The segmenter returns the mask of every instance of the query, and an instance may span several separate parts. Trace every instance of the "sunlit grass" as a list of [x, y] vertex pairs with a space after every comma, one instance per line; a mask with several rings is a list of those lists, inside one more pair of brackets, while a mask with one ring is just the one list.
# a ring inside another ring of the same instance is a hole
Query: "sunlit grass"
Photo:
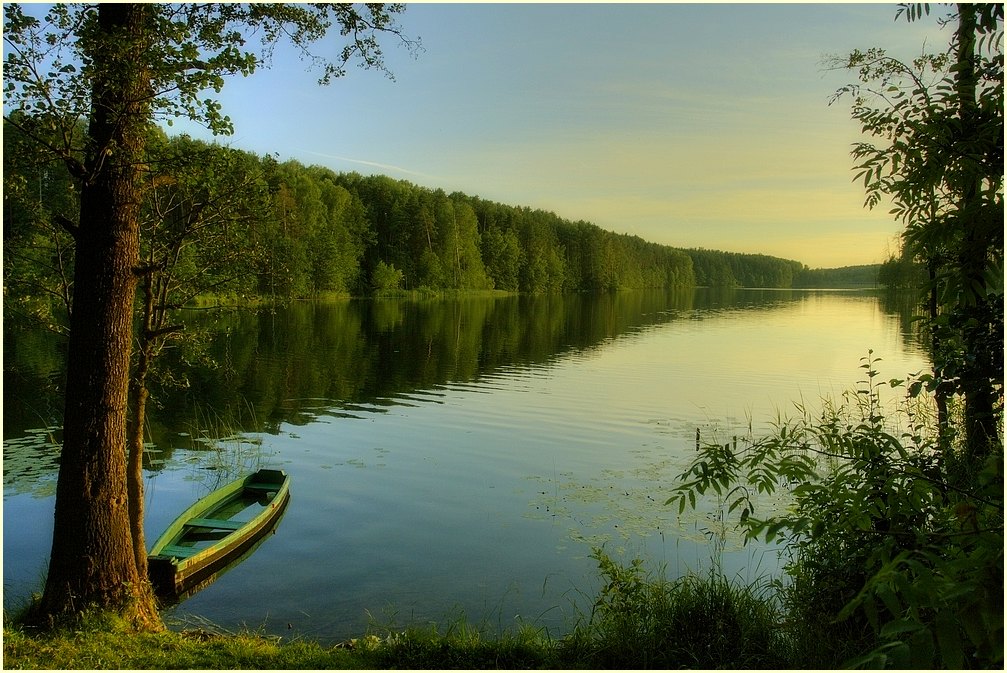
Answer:
[[118, 618], [92, 614], [75, 624], [50, 633], [33, 632], [8, 618], [4, 630], [4, 667], [10, 669], [233, 669], [242, 668], [287, 669], [418, 669], [715, 668], [776, 668], [792, 666], [775, 601], [767, 585], [744, 585], [731, 582], [714, 571], [707, 576], [690, 575], [676, 580], [645, 574], [639, 561], [620, 566], [598, 549], [595, 553], [604, 584], [590, 614], [582, 616], [568, 635], [558, 637], [535, 625], [521, 624], [505, 632], [471, 625], [462, 615], [442, 625], [412, 625], [399, 630], [374, 623], [365, 635], [328, 647], [306, 640], [289, 641], [252, 632], [226, 633], [208, 624], [178, 632], [134, 633]]
[[368, 659], [360, 653], [342, 649], [327, 649], [309, 641], [280, 644], [277, 640], [251, 634], [221, 636], [200, 632], [131, 633], [127, 630], [100, 628], [65, 631], [50, 635], [30, 635], [21, 629], [6, 627], [4, 631], [4, 669], [229, 669], [252, 668], [282, 669], [289, 668], [368, 668]]

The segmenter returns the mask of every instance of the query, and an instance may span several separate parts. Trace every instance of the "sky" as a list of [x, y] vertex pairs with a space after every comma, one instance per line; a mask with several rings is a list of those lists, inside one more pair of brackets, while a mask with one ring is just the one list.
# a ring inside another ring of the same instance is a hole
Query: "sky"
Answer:
[[[378, 174], [512, 205], [542, 209], [663, 244], [772, 255], [797, 260], [813, 268], [876, 263], [897, 249], [899, 227], [884, 204], [872, 212], [865, 208], [862, 184], [853, 182], [851, 144], [862, 139], [847, 100], [829, 105], [831, 95], [854, 75], [827, 68], [827, 57], [878, 45], [909, 59], [927, 44], [936, 50], [948, 42], [932, 18], [911, 24], [895, 18], [895, 4], [409, 4], [398, 20], [407, 35], [421, 39], [423, 50], [413, 56], [389, 39], [383, 49], [393, 80], [376, 71], [353, 67], [327, 87], [317, 85], [318, 76], [289, 49], [277, 49], [270, 69], [228, 80], [219, 99], [236, 132], [217, 141], [237, 148], [347, 172]], [[207, 131], [178, 122], [169, 131], [210, 139]], [[339, 48], [334, 38], [317, 46], [319, 55]]]

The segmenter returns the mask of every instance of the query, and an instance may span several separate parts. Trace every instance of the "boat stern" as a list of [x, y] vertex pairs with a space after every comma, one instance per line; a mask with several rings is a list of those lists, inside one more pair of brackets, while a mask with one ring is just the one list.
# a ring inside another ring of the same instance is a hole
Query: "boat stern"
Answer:
[[161, 555], [148, 556], [148, 577], [157, 595], [162, 596], [174, 595], [177, 591], [176, 581], [178, 569], [177, 561], [174, 557]]

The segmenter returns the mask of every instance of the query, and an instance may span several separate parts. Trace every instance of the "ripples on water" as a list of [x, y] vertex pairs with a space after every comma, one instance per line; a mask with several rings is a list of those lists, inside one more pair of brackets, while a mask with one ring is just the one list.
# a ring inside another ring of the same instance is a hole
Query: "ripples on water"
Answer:
[[[554, 314], [587, 315], [587, 309], [552, 303], [527, 320], [522, 312], [490, 322], [498, 306], [456, 307], [438, 317], [438, 324], [462, 325], [460, 316], [485, 315], [481, 333], [435, 332], [425, 323], [410, 323], [411, 308], [397, 324], [420, 343], [413, 351], [400, 332], [369, 332], [367, 313], [339, 315], [340, 333], [329, 343], [316, 334], [276, 334], [283, 321], [269, 320], [272, 332], [249, 345], [228, 341], [228, 355], [246, 367], [232, 374], [232, 394], [246, 396], [257, 426], [209, 451], [175, 421], [164, 423], [156, 447], [165, 462], [148, 472], [147, 534], [152, 539], [190, 502], [212, 488], [225, 474], [264, 463], [291, 473], [292, 500], [278, 532], [237, 568], [171, 612], [173, 619], [196, 615], [229, 628], [243, 624], [286, 636], [305, 635], [325, 641], [360, 635], [370, 618], [386, 623], [444, 621], [461, 612], [470, 620], [495, 628], [513, 627], [515, 618], [560, 631], [588, 606], [597, 581], [590, 548], [603, 544], [612, 555], [640, 555], [673, 575], [709, 564], [721, 523], [707, 512], [680, 519], [663, 506], [670, 482], [688, 461], [697, 429], [719, 438], [762, 427], [800, 398], [810, 402], [855, 384], [868, 347], [885, 358], [882, 370], [896, 377], [925, 368], [925, 358], [904, 333], [905, 318], [883, 311], [875, 297], [817, 293], [739, 295], [743, 298], [724, 302], [594, 306], [578, 333]], [[46, 528], [27, 524], [51, 516], [52, 468], [34, 473], [16, 467], [53, 448], [24, 433], [5, 441], [5, 601], [36, 589], [49, 545]], [[778, 566], [771, 550], [738, 547], [733, 540], [724, 554], [724, 570], [751, 579]], [[494, 324], [545, 325], [539, 333], [512, 336]], [[335, 386], [357, 392], [339, 398], [324, 393]], [[372, 374], [354, 377], [365, 361], [375, 363]], [[309, 341], [300, 350], [270, 340]], [[507, 339], [511, 341], [489, 350], [490, 339]], [[375, 351], [390, 339], [402, 339], [387, 350]], [[384, 384], [386, 380], [403, 381], [399, 390]]]

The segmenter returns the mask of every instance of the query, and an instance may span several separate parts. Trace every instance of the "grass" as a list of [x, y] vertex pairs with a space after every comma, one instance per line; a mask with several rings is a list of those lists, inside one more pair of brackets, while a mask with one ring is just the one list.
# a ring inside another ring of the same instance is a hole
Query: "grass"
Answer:
[[552, 643], [531, 632], [486, 639], [478, 632], [461, 625], [444, 634], [428, 629], [417, 629], [381, 637], [370, 635], [328, 647], [306, 640], [283, 642], [278, 638], [251, 633], [220, 634], [201, 629], [178, 632], [133, 633], [114, 617], [90, 617], [80, 626], [49, 633], [30, 634], [20, 626], [4, 627], [4, 669], [275, 669], [471, 669], [504, 668], [518, 669], [555, 668]]
[[372, 668], [364, 655], [349, 649], [325, 649], [314, 643], [298, 642], [281, 645], [278, 641], [251, 634], [217, 635], [200, 632], [131, 633], [127, 630], [85, 629], [32, 636], [15, 627], [4, 629], [4, 669], [223, 669], [264, 668], [271, 669]]
[[707, 576], [692, 575], [674, 580], [646, 574], [639, 560], [620, 566], [598, 549], [594, 554], [605, 583], [589, 615], [584, 615], [566, 637], [551, 637], [545, 630], [524, 626], [505, 634], [490, 634], [459, 619], [442, 630], [432, 627], [414, 627], [401, 632], [373, 633], [330, 647], [306, 640], [285, 641], [255, 633], [228, 634], [202, 629], [155, 633], [132, 633], [121, 620], [106, 615], [86, 616], [78, 625], [47, 633], [32, 633], [15, 622], [4, 625], [3, 667], [7, 669], [340, 669], [440, 669], [791, 668], [795, 665], [775, 601], [765, 585], [741, 585], [712, 572]]
[[707, 576], [689, 575], [670, 581], [661, 573], [656, 576], [645, 575], [641, 561], [635, 560], [628, 567], [615, 563], [599, 549], [594, 554], [605, 582], [589, 619], [582, 623], [560, 645], [561, 657], [572, 666], [598, 668], [791, 668], [789, 637], [782, 625], [784, 621], [769, 583], [747, 585], [732, 581], [712, 569]]

